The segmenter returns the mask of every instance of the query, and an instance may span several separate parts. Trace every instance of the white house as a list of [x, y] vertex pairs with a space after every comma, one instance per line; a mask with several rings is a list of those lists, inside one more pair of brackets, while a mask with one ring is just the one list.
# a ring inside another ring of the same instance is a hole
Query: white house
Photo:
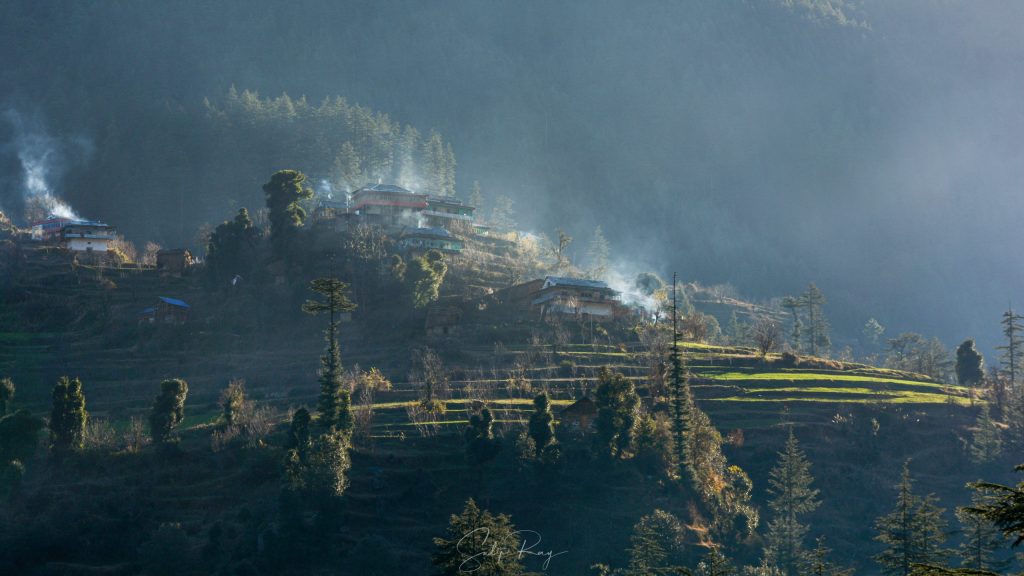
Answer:
[[116, 237], [114, 228], [104, 223], [89, 221], [73, 221], [63, 225], [60, 231], [60, 242], [66, 248], [73, 251], [96, 252], [107, 252], [110, 242], [114, 241]]

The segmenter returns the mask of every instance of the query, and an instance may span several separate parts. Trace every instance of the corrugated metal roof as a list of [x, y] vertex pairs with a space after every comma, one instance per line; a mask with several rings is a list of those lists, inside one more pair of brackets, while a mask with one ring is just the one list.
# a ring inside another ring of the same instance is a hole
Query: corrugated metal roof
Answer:
[[33, 226], [58, 225], [63, 227], [70, 226], [84, 226], [109, 227], [109, 225], [100, 221], [94, 221], [51, 216], [45, 219], [36, 221], [31, 224]]
[[191, 308], [188, 304], [183, 301], [179, 299], [172, 298], [160, 296], [159, 299], [163, 302], [167, 304], [183, 308]]
[[442, 228], [426, 227], [403, 231], [402, 236], [424, 236], [444, 238], [453, 238], [453, 235], [447, 230]]
[[555, 286], [560, 285], [575, 286], [599, 289], [608, 289], [609, 287], [606, 282], [598, 280], [570, 278], [566, 277], [547, 276], [545, 280], [545, 285]]
[[355, 192], [363, 191], [388, 192], [399, 193], [412, 194], [412, 192], [399, 186], [390, 184], [368, 184]]

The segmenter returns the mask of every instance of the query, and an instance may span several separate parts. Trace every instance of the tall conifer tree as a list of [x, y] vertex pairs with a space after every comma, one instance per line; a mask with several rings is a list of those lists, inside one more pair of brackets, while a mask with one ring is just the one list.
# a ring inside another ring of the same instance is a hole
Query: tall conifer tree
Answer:
[[934, 495], [920, 497], [913, 493], [908, 461], [904, 465], [900, 482], [896, 486], [898, 492], [896, 506], [892, 512], [877, 519], [876, 526], [879, 532], [875, 539], [885, 545], [885, 549], [875, 557], [886, 576], [910, 576], [914, 564], [941, 565], [951, 553], [943, 548], [946, 538], [946, 523], [942, 517], [943, 510], [937, 506]]
[[534, 411], [530, 417], [528, 427], [530, 436], [534, 442], [536, 456], [539, 457], [542, 453], [554, 440], [554, 419], [551, 411], [550, 400], [546, 392], [542, 392], [533, 399]]
[[816, 356], [827, 352], [831, 345], [829, 334], [829, 326], [823, 312], [823, 306], [827, 302], [823, 293], [815, 284], [811, 282], [801, 298], [801, 302], [807, 311], [808, 324], [806, 333], [808, 349], [811, 355]]
[[51, 447], [55, 454], [59, 455], [81, 449], [84, 441], [85, 429], [88, 417], [82, 385], [78, 378], [70, 379], [66, 376], [61, 378], [53, 389], [51, 414], [49, 423]]
[[999, 551], [1007, 547], [1007, 538], [999, 529], [992, 520], [971, 510], [990, 504], [993, 500], [991, 494], [978, 490], [973, 493], [971, 508], [957, 508], [956, 516], [960, 524], [963, 538], [958, 550], [958, 555], [964, 568], [979, 570], [986, 570], [999, 573], [1005, 570], [1010, 563], [1008, 559], [1000, 558]]
[[686, 442], [688, 414], [691, 400], [688, 382], [684, 372], [679, 343], [677, 295], [677, 277], [674, 272], [672, 287], [672, 343], [670, 359], [671, 365], [670, 384], [672, 416], [673, 453], [679, 476], [685, 482], [692, 482], [692, 477], [687, 473], [686, 458]]
[[1021, 363], [1024, 356], [1020, 335], [1024, 327], [1021, 322], [1024, 316], [1016, 314], [1011, 305], [1003, 314], [1001, 322], [1003, 335], [1006, 343], [996, 349], [1002, 351], [1000, 358], [1004, 372], [1008, 375], [1011, 389], [1016, 387], [1021, 369]]
[[770, 472], [768, 493], [772, 496], [769, 505], [774, 517], [768, 524], [766, 558], [787, 576], [796, 576], [800, 574], [808, 556], [803, 547], [803, 540], [808, 530], [807, 526], [801, 523], [801, 516], [814, 511], [820, 504], [817, 489], [810, 488], [814, 478], [810, 473], [810, 465], [791, 428], [784, 450], [779, 452], [779, 462]]
[[315, 315], [326, 311], [329, 315], [328, 327], [325, 331], [327, 343], [326, 354], [321, 358], [320, 383], [320, 393], [317, 407], [319, 418], [318, 423], [325, 428], [335, 428], [346, 433], [351, 431], [353, 423], [350, 407], [351, 403], [350, 393], [344, 385], [338, 332], [339, 314], [354, 310], [357, 306], [347, 298], [348, 285], [335, 278], [319, 278], [312, 281], [311, 289], [324, 297], [324, 301], [307, 300], [302, 307], [305, 312]]

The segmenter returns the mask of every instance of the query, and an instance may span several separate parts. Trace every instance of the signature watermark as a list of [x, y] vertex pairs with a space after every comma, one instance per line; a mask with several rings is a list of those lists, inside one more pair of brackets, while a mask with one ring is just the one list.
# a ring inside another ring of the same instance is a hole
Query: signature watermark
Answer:
[[[514, 556], [515, 560], [520, 561], [527, 557], [535, 557], [544, 559], [541, 568], [546, 572], [553, 558], [569, 552], [539, 549], [543, 537], [537, 532], [530, 530], [520, 530], [512, 532], [507, 539], [491, 539], [490, 529], [485, 527], [473, 530], [465, 534], [459, 541], [456, 546], [457, 551], [464, 556], [459, 568], [460, 573], [471, 573], [482, 567], [485, 559], [492, 558], [499, 562], [504, 558]], [[471, 540], [472, 550], [463, 549], [468, 548]]]

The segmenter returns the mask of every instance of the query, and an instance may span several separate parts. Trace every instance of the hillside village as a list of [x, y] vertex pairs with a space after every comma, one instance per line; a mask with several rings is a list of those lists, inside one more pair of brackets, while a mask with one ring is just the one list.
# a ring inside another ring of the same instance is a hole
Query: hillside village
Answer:
[[[322, 403], [324, 368], [316, 369], [323, 344], [317, 319], [299, 312], [315, 277], [337, 277], [348, 281], [352, 305], [335, 315], [354, 421], [349, 517], [336, 529], [346, 548], [367, 543], [348, 531], [358, 526], [396, 530], [411, 544], [388, 555], [421, 563], [429, 540], [416, 535], [425, 526], [421, 521], [386, 526], [366, 515], [403, 501], [416, 492], [438, 519], [468, 491], [524, 520], [563, 532], [576, 530], [514, 504], [523, 468], [545, 466], [522, 455], [520, 428], [532, 420], [531, 400], [540, 392], [549, 404], [567, 480], [596, 466], [591, 445], [601, 432], [604, 386], [620, 376], [638, 395], [641, 429], [651, 440], [671, 434], [673, 372], [671, 368], [673, 312], [689, 388], [721, 435], [722, 458], [741, 466], [739, 481], [764, 486], [768, 464], [785, 431], [797, 426], [801, 437], [820, 437], [806, 448], [811, 459], [869, 459], [841, 472], [819, 468], [823, 498], [849, 500], [848, 487], [868, 482], [883, 491], [893, 478], [872, 473], [880, 442], [900, 441], [882, 457], [892, 465], [910, 455], [929, 454], [917, 467], [932, 489], [961, 497], [964, 478], [936, 476], [943, 468], [972, 457], [958, 442], [975, 447], [975, 404], [982, 392], [901, 368], [885, 368], [794, 352], [817, 338], [789, 343], [782, 333], [791, 308], [758, 305], [690, 283], [675, 292], [652, 274], [641, 275], [629, 291], [617, 290], [570, 263], [556, 244], [541, 245], [534, 236], [485, 224], [471, 205], [454, 198], [416, 193], [394, 185], [368, 184], [341, 200], [310, 192], [288, 243], [274, 242], [270, 215], [258, 210], [255, 222], [245, 210], [213, 231], [204, 250], [150, 246], [142, 257], [107, 223], [54, 217], [35, 222], [27, 229], [5, 226], [0, 264], [7, 304], [2, 313], [0, 372], [18, 382], [19, 404], [42, 415], [50, 401], [48, 383], [70, 373], [83, 379], [92, 423], [110, 429], [131, 427], [143, 416], [155, 383], [178, 377], [188, 382], [187, 420], [180, 432], [180, 448], [190, 453], [211, 441], [214, 468], [234, 441], [224, 437], [224, 388], [230, 381], [259, 407], [259, 429], [237, 447], [272, 446], [296, 408]], [[604, 513], [628, 517], [639, 507], [710, 507], [678, 494], [661, 476], [672, 457], [636, 446], [629, 457], [644, 475], [615, 480], [627, 496]], [[485, 413], [500, 452], [490, 480], [474, 487], [442, 471], [460, 460], [459, 435], [478, 424]], [[178, 521], [199, 528], [254, 506], [271, 515], [266, 499], [276, 474], [269, 473], [252, 488], [207, 511], [185, 499]], [[614, 531], [600, 531], [574, 543], [573, 573], [623, 543]], [[883, 513], [885, 502], [863, 500], [861, 514], [821, 516], [840, 533], [853, 532], [866, 517]], [[754, 559], [760, 537], [731, 535], [731, 555]], [[699, 527], [685, 536], [693, 562], [709, 547]], [[858, 544], [831, 543], [845, 564], [859, 566]], [[935, 436], [938, 417], [960, 432], [953, 437]], [[756, 511], [738, 503], [735, 513], [756, 523]], [[251, 453], [273, 469], [276, 451]], [[1005, 472], [995, 457], [986, 467], [994, 478]], [[563, 506], [584, 505], [588, 496], [566, 497]], [[283, 537], [277, 520], [258, 527]], [[185, 528], [193, 547], [206, 536]], [[304, 176], [288, 172], [301, 189]], [[520, 471], [501, 480], [505, 467]], [[27, 479], [44, 472], [29, 468]], [[104, 446], [119, 445], [112, 435]]]
[[170, 2], [4, 0], [0, 10], [0, 576], [1008, 576], [1024, 574], [1024, 316], [1020, 313], [1024, 127], [1024, 3], [959, 0], [747, 0], [736, 2], [303, 0], [177, 0]]
[[[343, 201], [318, 196], [311, 201], [310, 235], [318, 249], [341, 251], [354, 235], [370, 229], [390, 245], [393, 252], [407, 259], [421, 257], [433, 249], [443, 254], [452, 274], [464, 282], [466, 291], [458, 295], [448, 290], [440, 302], [427, 310], [426, 332], [443, 335], [458, 328], [458, 320], [466, 310], [444, 315], [445, 307], [487, 309], [500, 316], [516, 316], [524, 320], [543, 320], [550, 317], [573, 318], [586, 322], [625, 321], [653, 313], [636, 304], [626, 304], [621, 295], [601, 279], [547, 275], [522, 281], [521, 274], [539, 273], [540, 265], [512, 262], [521, 252], [521, 232], [496, 229], [474, 218], [474, 207], [454, 198], [414, 193], [398, 186], [375, 184], [358, 189]], [[119, 270], [138, 269], [140, 273], [182, 277], [201, 274], [202, 263], [187, 248], [157, 249], [147, 265], [127, 261], [114, 226], [101, 222], [53, 216], [32, 223], [29, 229], [11, 234], [29, 260], [35, 251], [55, 248], [78, 263]], [[287, 282], [279, 261], [268, 264], [267, 271], [278, 285]], [[182, 323], [182, 315], [165, 315], [168, 322]], [[233, 286], [246, 279], [231, 275]], [[507, 267], [505, 276], [497, 271]]]

